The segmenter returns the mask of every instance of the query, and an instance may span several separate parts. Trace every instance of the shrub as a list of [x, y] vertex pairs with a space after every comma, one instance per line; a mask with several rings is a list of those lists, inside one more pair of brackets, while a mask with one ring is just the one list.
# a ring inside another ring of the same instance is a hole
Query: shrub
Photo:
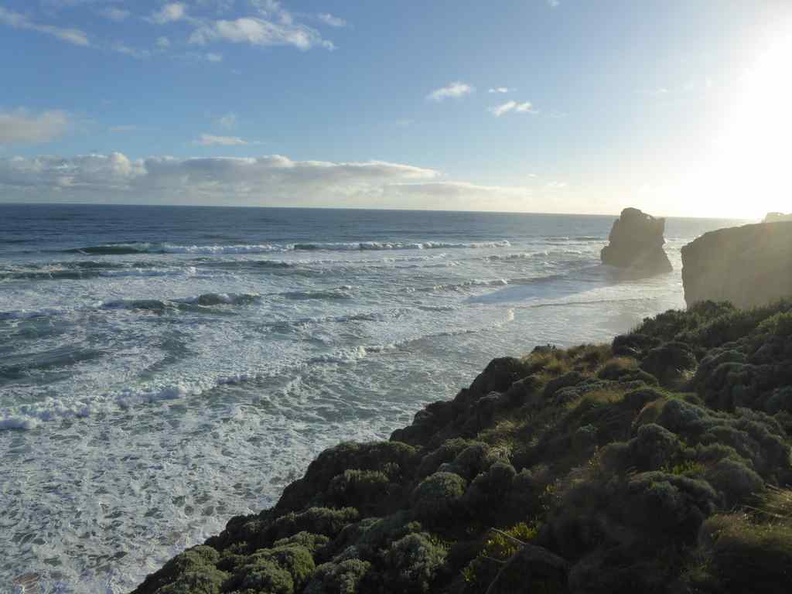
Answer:
[[304, 594], [355, 594], [360, 591], [360, 584], [371, 567], [370, 563], [356, 559], [348, 559], [338, 563], [327, 563], [319, 566], [304, 590]]
[[308, 532], [327, 536], [331, 538], [335, 537], [345, 525], [356, 521], [360, 515], [355, 508], [345, 508], [338, 510], [323, 508], [310, 508], [305, 511], [298, 513], [292, 512], [283, 516], [274, 522], [270, 530], [273, 534], [275, 539], [280, 539], [295, 535], [300, 532]]
[[363, 558], [375, 559], [381, 549], [387, 547], [388, 543], [399, 539], [414, 532], [419, 532], [422, 528], [420, 523], [411, 520], [410, 515], [407, 511], [402, 511], [386, 517], [377, 519], [370, 518], [360, 523], [360, 531], [355, 541], [356, 546]]
[[704, 527], [704, 531], [711, 543], [707, 548], [709, 563], [708, 571], [712, 585], [722, 591], [732, 594], [751, 594], [759, 592], [770, 594], [784, 594], [788, 592], [792, 577], [792, 528], [785, 524], [756, 524], [743, 514], [713, 517]]
[[422, 481], [415, 489], [412, 494], [412, 507], [414, 515], [419, 521], [424, 522], [428, 525], [441, 525], [452, 517], [458, 509], [460, 500], [464, 494], [467, 484], [464, 478], [455, 473], [447, 472], [437, 472]]
[[485, 585], [490, 583], [505, 562], [519, 551], [522, 545], [534, 539], [537, 533], [536, 529], [531, 527], [524, 523], [518, 523], [504, 530], [491, 530], [488, 535], [476, 558], [471, 561], [463, 571], [463, 579], [469, 584], [476, 584]]
[[682, 444], [674, 433], [657, 424], [648, 424], [640, 427], [636, 437], [628, 442], [627, 459], [629, 466], [639, 471], [656, 470], [674, 460], [680, 453], [682, 449]]
[[412, 446], [396, 441], [367, 443], [343, 443], [337, 446], [323, 451], [309, 466], [304, 477], [290, 484], [285, 490], [276, 507], [277, 512], [295, 511], [309, 505], [317, 503], [317, 498], [326, 492], [331, 481], [338, 475], [350, 469], [385, 472], [390, 480], [398, 482], [411, 473], [413, 465], [418, 461], [417, 450]]
[[473, 442], [459, 437], [443, 441], [442, 445], [424, 456], [419, 465], [417, 473], [418, 478], [423, 478], [432, 474], [438, 470], [441, 465], [452, 461], [466, 448], [470, 445], [482, 442]]
[[365, 514], [373, 512], [387, 503], [389, 496], [398, 486], [390, 482], [387, 475], [381, 471], [359, 470], [358, 469], [346, 470], [341, 474], [337, 475], [329, 484], [326, 496], [327, 501], [335, 507], [355, 507]]
[[486, 523], [493, 522], [499, 513], [503, 502], [508, 496], [517, 473], [510, 464], [502, 462], [496, 462], [485, 472], [478, 475], [467, 489], [462, 498], [462, 503], [478, 522]]
[[638, 362], [635, 358], [622, 356], [613, 358], [607, 361], [597, 373], [597, 378], [608, 380], [618, 380], [627, 375], [629, 375], [638, 369]]
[[780, 312], [764, 320], [758, 325], [757, 332], [764, 334], [769, 334], [779, 336], [788, 336], [792, 335], [792, 313], [788, 312], [784, 313]]
[[176, 580], [158, 589], [155, 594], [219, 594], [224, 583], [228, 577], [227, 573], [211, 568], [207, 568], [201, 571], [189, 571], [178, 576]]
[[758, 474], [744, 464], [734, 460], [726, 458], [721, 460], [705, 473], [705, 479], [718, 491], [723, 495], [726, 506], [731, 507], [748, 501], [753, 496], [764, 491], [764, 482]]
[[273, 543], [273, 547], [281, 547], [295, 545], [303, 547], [312, 553], [327, 544], [330, 540], [327, 536], [302, 531], [292, 536], [277, 540]]
[[389, 588], [393, 591], [409, 593], [423, 593], [431, 591], [431, 585], [436, 573], [443, 563], [446, 556], [445, 548], [432, 542], [428, 534], [422, 533], [408, 535], [393, 543], [384, 556], [384, 560]]
[[697, 359], [687, 344], [679, 342], [670, 342], [658, 347], [651, 349], [641, 363], [640, 368], [657, 378], [662, 386], [675, 385], [683, 378], [685, 373], [695, 369], [697, 365]]
[[156, 573], [148, 576], [135, 592], [139, 594], [147, 594], [161, 591], [167, 594], [180, 594], [190, 592], [193, 587], [198, 594], [214, 594], [219, 591], [220, 585], [227, 575], [223, 572], [217, 570], [215, 566], [220, 558], [219, 553], [212, 547], [201, 545], [185, 551], [171, 559]]
[[625, 524], [632, 527], [643, 541], [659, 544], [665, 542], [674, 543], [678, 546], [693, 542], [702, 523], [715, 509], [718, 498], [712, 487], [704, 481], [658, 472], [647, 472], [635, 476], [628, 480], [626, 488], [612, 500], [611, 506]]
[[299, 587], [315, 569], [315, 564], [311, 553], [305, 547], [294, 545], [284, 546], [258, 552], [251, 557], [254, 559], [271, 559], [290, 573], [294, 581], [295, 585]]
[[498, 460], [498, 455], [494, 449], [486, 443], [476, 442], [468, 446], [457, 455], [449, 466], [447, 471], [455, 473], [461, 476], [467, 480], [471, 480], [480, 473], [486, 470], [494, 463]]
[[275, 594], [293, 594], [295, 585], [292, 575], [274, 560], [265, 556], [259, 556], [238, 570], [233, 578], [234, 587], [242, 589], [250, 589]]

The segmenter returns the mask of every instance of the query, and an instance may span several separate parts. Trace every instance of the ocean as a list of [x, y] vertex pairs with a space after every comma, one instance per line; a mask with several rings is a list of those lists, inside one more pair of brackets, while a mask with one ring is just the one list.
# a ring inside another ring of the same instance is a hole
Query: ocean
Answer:
[[615, 217], [482, 213], [197, 207], [0, 205], [0, 591], [21, 591], [20, 583], [37, 584], [36, 592], [125, 593], [172, 555], [220, 531], [230, 517], [272, 506], [284, 486], [300, 476], [312, 458], [337, 441], [384, 439], [428, 402], [451, 398], [495, 357], [525, 354], [537, 345], [607, 341], [661, 310], [684, 307], [679, 248], [706, 231], [736, 224], [735, 220], [669, 219], [666, 226], [667, 250], [676, 271], [652, 278], [625, 280], [598, 262]]

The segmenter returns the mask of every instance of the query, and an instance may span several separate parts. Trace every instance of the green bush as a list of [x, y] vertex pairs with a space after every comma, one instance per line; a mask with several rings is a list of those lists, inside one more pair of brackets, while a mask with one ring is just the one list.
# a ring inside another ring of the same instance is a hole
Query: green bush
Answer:
[[370, 563], [356, 559], [350, 559], [337, 563], [327, 563], [319, 566], [304, 590], [304, 594], [356, 594], [362, 591], [360, 587], [362, 581], [371, 567]]
[[299, 546], [303, 547], [312, 553], [326, 545], [330, 540], [326, 535], [314, 534], [303, 531], [291, 536], [277, 540], [273, 543], [273, 547]]
[[703, 528], [710, 545], [705, 548], [708, 560], [707, 574], [703, 581], [715, 590], [735, 594], [787, 594], [792, 580], [792, 527], [783, 523], [754, 523], [745, 514], [713, 517]]
[[281, 517], [273, 523], [269, 530], [273, 535], [273, 540], [281, 539], [295, 535], [301, 532], [308, 532], [322, 535], [332, 538], [336, 536], [345, 525], [357, 521], [359, 514], [357, 510], [353, 508], [334, 509], [313, 507], [299, 513], [291, 512]]
[[430, 592], [433, 579], [444, 561], [447, 553], [445, 548], [433, 542], [427, 533], [417, 533], [408, 535], [393, 543], [384, 555], [384, 562], [387, 582], [389, 591], [409, 593], [423, 593]]
[[411, 497], [413, 513], [418, 520], [431, 526], [441, 526], [452, 518], [459, 509], [459, 503], [466, 490], [467, 482], [457, 474], [449, 472], [438, 472], [423, 480], [414, 490]]
[[386, 505], [392, 492], [399, 488], [398, 484], [391, 483], [387, 475], [381, 471], [361, 470], [346, 470], [341, 474], [337, 475], [329, 484], [325, 498], [329, 504], [335, 507], [353, 507], [359, 510], [364, 514], [371, 514]]

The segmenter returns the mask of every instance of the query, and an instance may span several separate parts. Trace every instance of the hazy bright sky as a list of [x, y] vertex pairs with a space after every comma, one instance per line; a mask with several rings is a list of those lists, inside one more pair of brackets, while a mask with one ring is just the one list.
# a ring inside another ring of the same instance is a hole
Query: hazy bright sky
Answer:
[[614, 213], [633, 205], [657, 215], [760, 217], [770, 210], [792, 211], [792, 0], [399, 0], [183, 0], [0, 0], [0, 201], [170, 203], [294, 206], [335, 206], [553, 212]]

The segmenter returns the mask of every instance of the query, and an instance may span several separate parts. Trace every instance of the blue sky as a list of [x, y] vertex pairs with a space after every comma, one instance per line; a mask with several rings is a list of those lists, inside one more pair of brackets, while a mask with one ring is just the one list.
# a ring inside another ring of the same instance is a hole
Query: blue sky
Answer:
[[628, 204], [667, 215], [758, 217], [792, 203], [783, 152], [792, 129], [788, 108], [792, 94], [788, 64], [792, 61], [792, 3], [785, 0], [495, 0], [488, 2], [437, 0], [391, 2], [275, 0], [0, 0], [0, 77], [0, 201], [42, 201], [334, 206], [615, 213]]

